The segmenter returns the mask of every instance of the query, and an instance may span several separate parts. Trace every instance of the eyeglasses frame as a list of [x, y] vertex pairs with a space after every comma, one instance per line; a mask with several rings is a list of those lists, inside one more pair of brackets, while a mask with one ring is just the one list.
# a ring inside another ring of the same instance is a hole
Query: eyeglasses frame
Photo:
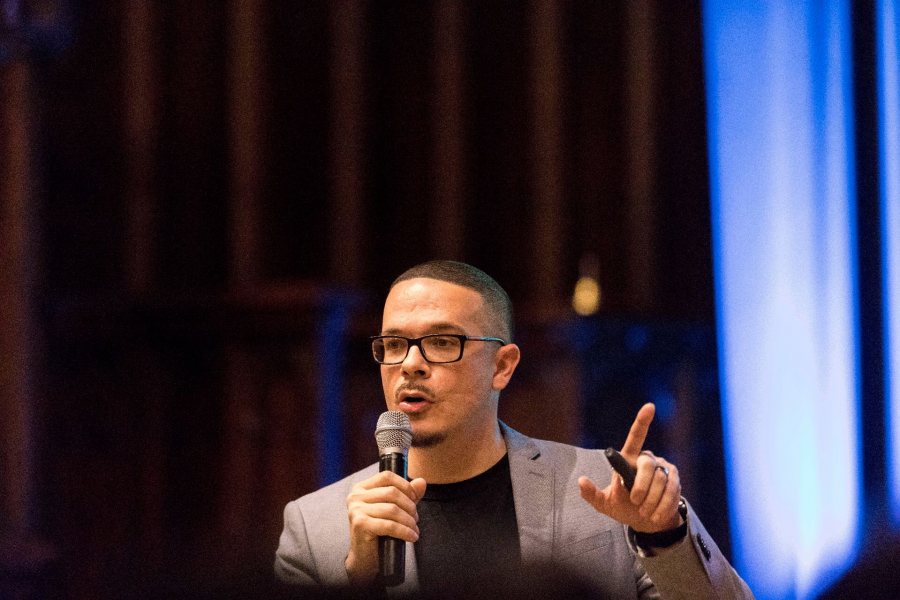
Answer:
[[[378, 364], [392, 366], [400, 364], [405, 361], [411, 348], [417, 346], [423, 358], [430, 364], [449, 364], [463, 360], [465, 345], [467, 341], [474, 341], [497, 342], [503, 345], [507, 345], [507, 342], [501, 338], [488, 336], [471, 336], [462, 334], [442, 333], [436, 333], [414, 338], [409, 338], [404, 336], [394, 335], [384, 335], [370, 336], [370, 340], [372, 347], [373, 357]], [[452, 337], [460, 340], [460, 350], [459, 355], [456, 359], [448, 361], [433, 361], [428, 359], [421, 345], [422, 340], [434, 337]], [[405, 340], [407, 343], [407, 348], [406, 353], [402, 359], [396, 362], [382, 362], [375, 358], [374, 344], [377, 339], [396, 338]]]

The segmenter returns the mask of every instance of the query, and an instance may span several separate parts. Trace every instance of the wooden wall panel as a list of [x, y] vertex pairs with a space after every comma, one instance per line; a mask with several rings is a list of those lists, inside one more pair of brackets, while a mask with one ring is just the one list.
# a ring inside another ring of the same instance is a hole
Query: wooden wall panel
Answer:
[[565, 195], [562, 160], [563, 132], [562, 122], [564, 107], [562, 57], [562, 6], [554, 0], [534, 0], [529, 8], [529, 22], [531, 65], [532, 170], [534, 207], [533, 226], [533, 253], [529, 258], [533, 266], [531, 271], [533, 299], [538, 305], [552, 306], [565, 296], [566, 275], [563, 270], [563, 232], [566, 228], [564, 204]]
[[649, 310], [654, 304], [655, 279], [657, 275], [657, 262], [654, 232], [657, 218], [654, 198], [657, 160], [654, 123], [656, 75], [654, 71], [653, 50], [655, 22], [652, 0], [636, 0], [627, 4], [627, 40], [626, 51], [628, 71], [626, 97], [626, 121], [628, 145], [627, 178], [627, 218], [629, 269], [628, 305], [641, 312]]
[[264, 4], [263, 0], [237, 0], [232, 3], [228, 45], [230, 51], [228, 89], [230, 93], [229, 113], [230, 183], [230, 286], [246, 287], [257, 283], [260, 277], [261, 257], [261, 203], [264, 186], [265, 155], [263, 142], [264, 122], [267, 105], [268, 89], [266, 74]]
[[368, 96], [364, 78], [365, 64], [364, 46], [366, 42], [365, 11], [368, 3], [340, 0], [332, 5], [329, 15], [331, 41], [331, 93], [333, 100], [329, 146], [329, 180], [331, 197], [330, 204], [334, 217], [329, 224], [331, 239], [329, 267], [331, 278], [343, 284], [358, 285], [362, 282], [364, 226], [364, 155], [365, 151], [364, 104]]
[[628, 111], [626, 91], [628, 84], [626, 35], [622, 27], [626, 20], [628, 4], [619, 2], [574, 2], [564, 14], [565, 43], [564, 48], [564, 87], [568, 103], [564, 113], [565, 133], [565, 178], [570, 206], [570, 224], [565, 233], [573, 238], [564, 245], [575, 255], [565, 261], [570, 286], [575, 275], [571, 261], [590, 255], [596, 257], [603, 294], [602, 312], [616, 314], [631, 310], [626, 295], [631, 275], [625, 268], [630, 252], [626, 222], [629, 206], [626, 201], [628, 169], [622, 159], [629, 144], [624, 116]]
[[35, 184], [33, 180], [31, 133], [32, 123], [32, 75], [28, 63], [18, 61], [0, 69], [0, 203], [0, 434], [0, 466], [0, 507], [0, 530], [27, 531], [33, 526], [35, 433], [33, 428], [37, 398], [35, 386], [36, 372], [37, 330], [34, 317], [38, 259], [36, 240], [37, 225], [33, 191]]
[[157, 5], [139, 0], [129, 0], [123, 4], [123, 21], [121, 29], [121, 42], [123, 50], [123, 77], [122, 110], [123, 148], [125, 156], [125, 185], [131, 198], [127, 205], [127, 233], [123, 250], [127, 287], [133, 295], [147, 294], [153, 289], [157, 272], [157, 215], [159, 207], [157, 172], [158, 130], [160, 123], [160, 93], [159, 84], [160, 42], [159, 11]]
[[451, 0], [439, 0], [435, 3], [434, 18], [434, 95], [432, 122], [434, 140], [432, 165], [435, 214], [429, 228], [435, 256], [453, 259], [462, 259], [464, 244], [464, 211], [467, 188], [467, 142], [465, 138], [467, 64], [464, 31], [467, 21], [465, 17], [465, 4]]

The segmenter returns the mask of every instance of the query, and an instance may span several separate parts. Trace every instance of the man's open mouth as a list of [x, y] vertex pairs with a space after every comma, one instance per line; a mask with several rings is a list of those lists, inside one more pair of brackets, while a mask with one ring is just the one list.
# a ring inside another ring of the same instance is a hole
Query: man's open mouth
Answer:
[[425, 398], [418, 396], [406, 396], [408, 397], [404, 397], [402, 401], [405, 402], [410, 403], [414, 403], [425, 402]]

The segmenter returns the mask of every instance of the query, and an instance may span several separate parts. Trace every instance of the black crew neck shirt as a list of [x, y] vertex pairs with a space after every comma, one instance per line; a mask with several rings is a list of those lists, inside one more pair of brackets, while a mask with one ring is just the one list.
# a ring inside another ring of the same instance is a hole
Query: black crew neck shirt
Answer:
[[429, 484], [418, 506], [420, 538], [414, 545], [420, 589], [430, 597], [458, 597], [457, 593], [470, 591], [486, 581], [511, 580], [519, 573], [521, 556], [508, 458], [506, 454], [500, 461], [483, 473], [467, 480], [449, 484]]

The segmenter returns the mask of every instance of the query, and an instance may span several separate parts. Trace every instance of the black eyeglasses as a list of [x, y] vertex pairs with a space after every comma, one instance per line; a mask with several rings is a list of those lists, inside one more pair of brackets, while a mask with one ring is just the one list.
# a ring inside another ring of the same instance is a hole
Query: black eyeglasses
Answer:
[[456, 362], [462, 359], [466, 341], [473, 341], [496, 342], [506, 346], [504, 339], [493, 337], [481, 337], [453, 334], [432, 334], [416, 338], [408, 338], [400, 336], [371, 336], [373, 357], [379, 364], [392, 365], [402, 363], [407, 356], [411, 346], [417, 346], [427, 362], [439, 364]]

